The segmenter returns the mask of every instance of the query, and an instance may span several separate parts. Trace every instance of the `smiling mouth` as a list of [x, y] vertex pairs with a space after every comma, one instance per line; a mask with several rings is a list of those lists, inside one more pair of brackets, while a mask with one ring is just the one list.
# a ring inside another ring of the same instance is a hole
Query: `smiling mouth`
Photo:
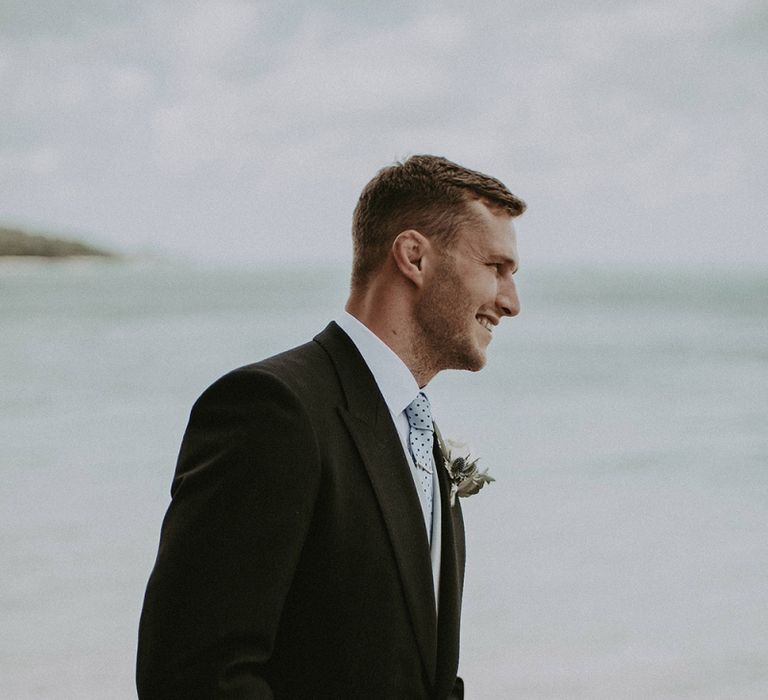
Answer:
[[476, 316], [477, 322], [487, 330], [492, 333], [493, 331], [493, 326], [492, 322], [488, 318], [481, 316]]

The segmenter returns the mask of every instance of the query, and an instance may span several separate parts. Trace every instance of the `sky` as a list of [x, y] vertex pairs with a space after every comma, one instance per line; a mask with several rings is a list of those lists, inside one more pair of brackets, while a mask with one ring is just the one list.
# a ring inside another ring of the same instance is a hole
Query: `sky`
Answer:
[[530, 206], [517, 225], [522, 263], [721, 266], [768, 265], [766, 186], [768, 177], [768, 6], [763, 0], [564, 1], [510, 0], [468, 3], [166, 1], [0, 0], [0, 224], [77, 237], [121, 251], [221, 263], [340, 262], [350, 260], [350, 217], [361, 187], [383, 166], [416, 153], [434, 153], [498, 177]]

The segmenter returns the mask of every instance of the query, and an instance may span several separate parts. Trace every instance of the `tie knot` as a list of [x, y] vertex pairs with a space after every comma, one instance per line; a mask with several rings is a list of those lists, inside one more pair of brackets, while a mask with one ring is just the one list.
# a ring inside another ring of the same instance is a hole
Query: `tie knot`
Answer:
[[417, 396], [405, 410], [410, 427], [416, 429], [433, 431], [433, 426], [430, 403], [426, 395], [420, 392]]

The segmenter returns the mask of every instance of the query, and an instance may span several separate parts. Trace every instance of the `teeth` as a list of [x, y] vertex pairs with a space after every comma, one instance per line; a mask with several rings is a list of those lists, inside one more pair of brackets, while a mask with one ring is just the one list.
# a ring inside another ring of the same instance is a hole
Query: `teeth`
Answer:
[[478, 322], [485, 328], [490, 332], [492, 332], [492, 328], [493, 328], [492, 324], [489, 319], [481, 317], [477, 317]]

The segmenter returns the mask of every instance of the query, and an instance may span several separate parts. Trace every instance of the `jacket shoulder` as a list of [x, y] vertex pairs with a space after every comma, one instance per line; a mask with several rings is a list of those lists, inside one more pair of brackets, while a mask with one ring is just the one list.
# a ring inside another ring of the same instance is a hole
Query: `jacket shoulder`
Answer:
[[239, 367], [229, 372], [215, 382], [214, 386], [220, 383], [235, 384], [255, 382], [262, 385], [280, 385], [303, 401], [318, 391], [328, 391], [331, 386], [337, 383], [334, 366], [324, 349], [317, 342], [311, 341], [302, 345], [256, 362]]
[[293, 394], [307, 407], [317, 404], [327, 405], [330, 400], [342, 399], [343, 391], [340, 370], [347, 376], [355, 376], [365, 365], [353, 343], [333, 321], [312, 340], [259, 361], [232, 370], [215, 382], [213, 386], [223, 383], [228, 385], [256, 383], [278, 384]]

